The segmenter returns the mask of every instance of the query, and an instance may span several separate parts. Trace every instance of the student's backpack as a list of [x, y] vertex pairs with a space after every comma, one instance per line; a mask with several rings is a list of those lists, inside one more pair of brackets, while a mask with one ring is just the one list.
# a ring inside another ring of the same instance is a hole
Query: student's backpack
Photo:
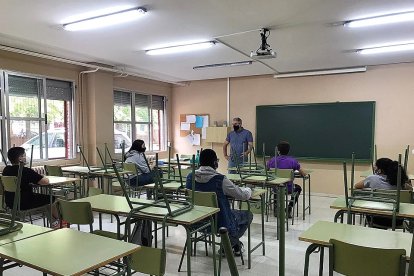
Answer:
[[144, 246], [151, 247], [152, 243], [152, 222], [149, 220], [140, 220], [136, 222], [132, 231], [131, 236], [130, 242], [133, 243]]

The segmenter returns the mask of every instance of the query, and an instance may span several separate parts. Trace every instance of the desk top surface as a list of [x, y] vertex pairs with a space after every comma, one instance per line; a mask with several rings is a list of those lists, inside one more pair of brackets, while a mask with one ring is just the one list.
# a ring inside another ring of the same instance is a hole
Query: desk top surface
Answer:
[[299, 240], [321, 245], [329, 245], [329, 239], [335, 239], [361, 246], [379, 248], [397, 248], [405, 249], [406, 251], [407, 258], [409, 258], [411, 250], [411, 243], [413, 236], [411, 233], [407, 233], [370, 228], [354, 225], [343, 224], [324, 221], [318, 221], [300, 235]]
[[91, 171], [98, 171], [103, 169], [100, 167], [91, 166], [89, 171], [89, 168], [85, 166], [64, 166], [66, 167], [62, 167], [62, 171], [66, 172], [79, 173], [89, 173]]
[[[123, 215], [127, 215], [131, 209], [128, 204], [125, 197], [105, 194], [74, 200], [78, 202], [90, 202], [93, 210], [98, 212]], [[182, 224], [192, 224], [219, 212], [219, 208], [214, 208], [196, 205], [194, 208], [184, 214], [173, 217], [167, 219], [167, 222]], [[159, 221], [163, 219], [163, 217], [167, 212], [167, 208], [157, 207], [146, 207], [139, 215], [141, 217]], [[153, 203], [152, 200], [137, 198], [131, 198], [131, 201], [137, 203], [132, 207], [139, 207], [139, 203]], [[176, 210], [182, 205], [174, 204], [170, 204], [172, 210]]]
[[49, 179], [49, 184], [52, 185], [64, 184], [69, 183], [80, 181], [82, 179], [66, 177], [52, 176], [47, 176], [45, 177]]
[[[17, 241], [28, 238], [38, 235], [53, 231], [53, 229], [31, 224], [26, 223], [22, 223], [23, 227], [18, 231], [12, 232], [8, 234], [1, 236], [0, 237], [0, 246]], [[0, 225], [0, 229], [4, 229], [5, 227]]]
[[[392, 204], [362, 200], [355, 200], [351, 209], [353, 211], [360, 211], [361, 213], [374, 214], [392, 215], [391, 208], [392, 210]], [[397, 213], [397, 217], [406, 218], [414, 218], [414, 204], [406, 203], [400, 203], [399, 213]], [[331, 209], [347, 210], [345, 199], [344, 197], [339, 197], [333, 201], [333, 202], [330, 206]]]
[[131, 254], [141, 248], [137, 245], [71, 229], [65, 228], [49, 232], [26, 239], [0, 246], [0, 256], [17, 262], [47, 273], [55, 275], [80, 275], [100, 267], [110, 262]]

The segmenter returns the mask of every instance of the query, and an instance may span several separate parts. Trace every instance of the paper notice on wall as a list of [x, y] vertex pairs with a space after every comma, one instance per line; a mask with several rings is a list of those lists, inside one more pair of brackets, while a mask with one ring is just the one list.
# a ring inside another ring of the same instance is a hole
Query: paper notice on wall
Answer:
[[196, 124], [195, 122], [196, 128], [202, 128], [203, 126], [203, 121], [204, 117], [202, 116], [196, 116]]
[[186, 123], [196, 123], [196, 116], [194, 115], [186, 115]]
[[209, 116], [207, 115], [202, 116], [203, 118], [203, 125], [202, 127], [204, 128], [209, 127]]
[[190, 123], [185, 123], [181, 122], [180, 130], [187, 131], [191, 130], [190, 129]]
[[186, 136], [186, 139], [192, 146], [194, 141], [194, 136], [191, 134], [190, 134]]
[[206, 129], [204, 126], [201, 130], [201, 137], [202, 139], [206, 139]]
[[200, 138], [200, 134], [194, 134], [193, 137], [193, 145], [198, 146], [201, 144]]

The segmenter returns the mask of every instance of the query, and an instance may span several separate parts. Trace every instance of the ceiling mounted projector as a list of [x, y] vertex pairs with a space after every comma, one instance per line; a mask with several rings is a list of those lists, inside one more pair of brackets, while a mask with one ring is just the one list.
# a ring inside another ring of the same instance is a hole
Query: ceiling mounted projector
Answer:
[[270, 34], [270, 33], [269, 29], [265, 28], [264, 28], [260, 30], [261, 42], [260, 48], [256, 50], [251, 52], [250, 57], [254, 59], [267, 59], [276, 58], [276, 52], [275, 52], [271, 49], [269, 44], [267, 43], [267, 39]]

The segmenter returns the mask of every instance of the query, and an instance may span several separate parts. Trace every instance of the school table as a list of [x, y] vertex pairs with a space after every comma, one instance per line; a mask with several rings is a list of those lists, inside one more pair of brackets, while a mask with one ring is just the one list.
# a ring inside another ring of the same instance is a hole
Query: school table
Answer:
[[[107, 181], [108, 186], [107, 191], [108, 194], [112, 194], [112, 179], [117, 177], [116, 174], [113, 169], [109, 168], [110, 169], [104, 169], [100, 167], [90, 167], [90, 168], [83, 166], [69, 166], [65, 167], [61, 167], [63, 172], [71, 173], [84, 176], [88, 179], [92, 177], [98, 177], [103, 180], [104, 179], [108, 180]], [[133, 174], [133, 172], [131, 171], [127, 171], [122, 169], [118, 169], [120, 170], [118, 171], [120, 175], [129, 174]], [[102, 181], [102, 186], [104, 182], [105, 181]]]
[[[176, 159], [174, 158], [169, 159], [171, 160], [165, 159], [160, 159], [158, 160], [159, 164], [160, 162], [166, 164], [177, 165], [178, 163]], [[192, 163], [191, 159], [185, 158], [179, 160], [181, 165], [191, 166], [192, 164]]]
[[407, 233], [392, 231], [385, 231], [385, 230], [353, 225], [336, 223], [324, 221], [318, 221], [303, 233], [300, 236], [298, 240], [311, 243], [306, 250], [305, 259], [304, 276], [308, 275], [309, 261], [309, 255], [320, 247], [320, 260], [319, 275], [322, 275], [323, 271], [323, 263], [324, 247], [329, 246], [329, 239], [335, 239], [360, 246], [380, 248], [388, 248], [405, 249], [408, 262], [410, 258], [411, 247], [413, 235], [411, 233]]
[[[48, 232], [53, 231], [53, 229], [31, 224], [25, 223], [19, 223], [22, 224], [22, 228], [20, 230], [16, 231], [0, 236], [0, 246], [15, 242], [20, 240], [29, 238], [38, 235]], [[12, 261], [1, 258], [0, 259], [0, 275], [2, 275], [2, 271], [9, 269], [10, 269], [19, 265], [15, 263], [9, 264]], [[0, 226], [0, 229], [5, 229], [5, 226]]]
[[[190, 238], [191, 226], [199, 222], [208, 218], [212, 220], [214, 215], [219, 212], [219, 208], [214, 208], [195, 205], [192, 209], [185, 213], [174, 217], [166, 217], [166, 223], [181, 225], [185, 228], [187, 235], [187, 275], [191, 275], [191, 240]], [[98, 195], [75, 200], [75, 202], [90, 202], [93, 211], [114, 215], [116, 217], [118, 225], [118, 232], [121, 224], [119, 216], [126, 216], [130, 213], [131, 209], [126, 201], [125, 197], [105, 194]], [[134, 218], [143, 219], [160, 222], [162, 222], [167, 212], [166, 208], [159, 207], [153, 206], [155, 207], [148, 207], [142, 210], [138, 213], [134, 214]], [[212, 235], [214, 270], [216, 275], [215, 248], [215, 236]], [[131, 198], [131, 201], [139, 203], [141, 202], [150, 203], [154, 201], [150, 200], [137, 198]], [[171, 204], [171, 210], [175, 210], [179, 208], [179, 206], [175, 204]], [[140, 205], [134, 205], [134, 207], [138, 207]], [[101, 222], [99, 227], [102, 227]]]
[[[28, 238], [48, 232], [53, 231], [53, 229], [27, 223], [18, 222], [23, 226], [20, 230], [8, 233], [8, 234], [1, 236], [0, 237], [0, 246], [20, 240]], [[3, 226], [0, 226], [0, 229], [4, 229], [7, 227]]]
[[111, 262], [125, 257], [139, 250], [140, 246], [100, 236], [71, 229], [64, 228], [17, 241], [0, 246], [0, 258], [7, 259], [43, 272], [44, 274], [61, 275], [81, 275], [99, 268]]
[[[358, 213], [375, 215], [379, 215], [392, 216], [392, 204], [388, 203], [368, 201], [362, 200], [355, 200], [351, 208], [351, 213]], [[333, 202], [330, 206], [331, 209], [336, 209], [338, 210], [334, 218], [335, 223], [340, 216], [348, 211], [344, 197], [339, 197], [333, 201]], [[414, 218], [414, 204], [406, 203], [400, 203], [399, 212], [395, 214], [397, 218]]]

